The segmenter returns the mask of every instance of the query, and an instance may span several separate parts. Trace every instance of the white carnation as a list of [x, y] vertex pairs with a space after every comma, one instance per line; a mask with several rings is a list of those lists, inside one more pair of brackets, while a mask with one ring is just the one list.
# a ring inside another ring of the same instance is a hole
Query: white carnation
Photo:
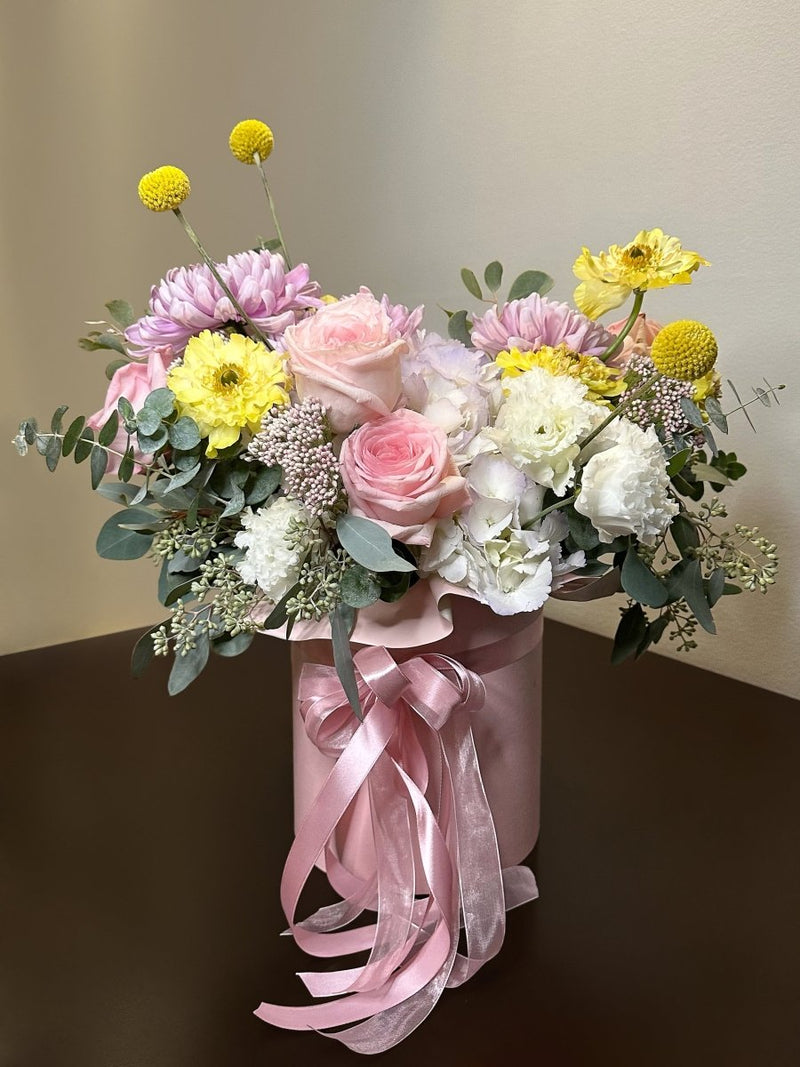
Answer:
[[603, 451], [595, 451], [583, 469], [580, 492], [575, 502], [575, 510], [589, 518], [603, 542], [611, 542], [618, 536], [635, 534], [642, 543], [652, 545], [665, 531], [679, 508], [668, 492], [669, 483], [664, 452], [652, 425], [646, 431], [623, 417], [613, 420], [592, 445]]
[[494, 429], [483, 431], [512, 463], [540, 485], [550, 487], [560, 496], [574, 482], [575, 472], [574, 461], [579, 452], [579, 440], [588, 433], [602, 416], [597, 406], [585, 399], [587, 387], [575, 378], [554, 375], [542, 368], [534, 367], [521, 375], [503, 382], [507, 395], [499, 410]]
[[300, 502], [279, 496], [266, 506], [255, 511], [245, 508], [240, 517], [243, 529], [236, 534], [234, 541], [235, 545], [245, 549], [245, 556], [235, 567], [247, 584], [259, 586], [271, 603], [277, 603], [297, 581], [303, 552], [300, 547], [291, 548], [285, 537], [288, 526], [292, 520], [307, 520], [308, 516]]

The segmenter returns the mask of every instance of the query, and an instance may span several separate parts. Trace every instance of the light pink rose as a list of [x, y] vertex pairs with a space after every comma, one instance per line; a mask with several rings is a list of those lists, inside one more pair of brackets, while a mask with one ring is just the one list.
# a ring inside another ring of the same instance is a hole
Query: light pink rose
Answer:
[[351, 513], [371, 519], [385, 528], [391, 537], [410, 544], [430, 545], [437, 519], [445, 518], [469, 505], [470, 499], [465, 480], [460, 475], [447, 447], [447, 439], [443, 430], [418, 413], [403, 409], [366, 423], [344, 441], [340, 458], [341, 474], [349, 499]]
[[[624, 369], [633, 355], [649, 355], [653, 339], [664, 326], [642, 313], [637, 318], [631, 330], [623, 342], [622, 347], [606, 362], [609, 367]], [[606, 329], [611, 335], [618, 336], [627, 321], [627, 317], [607, 326]]]
[[[129, 363], [117, 370], [110, 381], [106, 395], [104, 407], [86, 420], [86, 425], [97, 431], [105, 424], [116, 409], [119, 399], [124, 396], [131, 404], [135, 411], [139, 411], [150, 392], [166, 386], [167, 369], [173, 358], [172, 346], [151, 350], [145, 363]], [[118, 453], [124, 453], [127, 445], [127, 434], [120, 419], [120, 427], [114, 440], [109, 447]], [[121, 456], [109, 455], [107, 474], [117, 473]], [[136, 448], [136, 439], [134, 435], [131, 442], [134, 447], [137, 464], [149, 463], [153, 457], [141, 454]]]
[[301, 400], [307, 397], [317, 398], [327, 407], [334, 432], [346, 433], [358, 425], [389, 414], [398, 402], [401, 394], [400, 357], [408, 348], [385, 309], [370, 293], [361, 292], [322, 307], [311, 316], [285, 330], [283, 343], [289, 355], [289, 367], [295, 379], [297, 392]]

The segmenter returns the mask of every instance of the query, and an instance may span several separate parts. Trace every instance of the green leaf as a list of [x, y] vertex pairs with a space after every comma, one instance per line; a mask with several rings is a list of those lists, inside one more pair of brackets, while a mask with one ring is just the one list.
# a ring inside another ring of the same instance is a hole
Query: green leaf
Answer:
[[150, 437], [154, 436], [161, 431], [162, 423], [162, 418], [158, 411], [154, 408], [143, 407], [136, 416], [137, 427], [140, 436], [144, 435]]
[[247, 650], [254, 640], [255, 634], [251, 632], [244, 631], [234, 636], [224, 635], [212, 641], [211, 645], [212, 651], [224, 657], [232, 657], [240, 655]]
[[185, 525], [188, 530], [195, 530], [198, 524], [198, 516], [201, 494], [197, 493], [190, 502], [185, 519]]
[[649, 634], [651, 643], [657, 643], [663, 635], [669, 623], [669, 616], [660, 616], [649, 624]]
[[167, 568], [170, 573], [193, 574], [199, 571], [202, 565], [209, 553], [207, 552], [199, 556], [190, 556], [180, 548], [167, 563]]
[[135, 485], [127, 485], [108, 482], [100, 485], [97, 490], [98, 494], [103, 496], [117, 504], [131, 504], [134, 498], [140, 491], [140, 487]]
[[356, 609], [367, 607], [379, 599], [381, 591], [381, 585], [376, 576], [358, 564], [345, 571], [340, 584], [340, 590], [343, 601], [348, 605]]
[[116, 359], [111, 361], [106, 365], [105, 372], [105, 377], [110, 381], [114, 376], [117, 371], [123, 367], [127, 366], [130, 361], [126, 359]]
[[[682, 568], [676, 580], [671, 582], [670, 595], [677, 593], [684, 598], [699, 624], [708, 632], [712, 634], [717, 632], [705, 593], [701, 571], [700, 561], [696, 559], [689, 561], [681, 561], [687, 565]], [[682, 565], [678, 564], [673, 570], [673, 574]]]
[[612, 664], [618, 664], [636, 653], [647, 632], [647, 619], [641, 607], [638, 603], [628, 608], [623, 612], [615, 634], [611, 658]]
[[712, 396], [708, 396], [705, 401], [705, 410], [711, 421], [721, 432], [728, 433], [728, 423], [726, 418], [717, 399]]
[[280, 466], [258, 468], [257, 474], [250, 484], [246, 494], [246, 504], [250, 506], [256, 506], [262, 503], [277, 490], [280, 484], [282, 473]]
[[136, 428], [136, 419], [135, 412], [129, 400], [125, 397], [121, 396], [118, 401], [117, 405], [117, 409], [126, 426], [131, 431]]
[[92, 489], [97, 489], [102, 480], [108, 465], [109, 460], [109, 456], [105, 449], [96, 444], [92, 451], [90, 461], [91, 485]]
[[415, 565], [397, 555], [392, 547], [391, 539], [385, 529], [367, 518], [346, 514], [337, 519], [336, 530], [341, 545], [354, 561], [370, 571], [377, 572], [397, 571], [408, 572], [416, 570]]
[[667, 473], [670, 478], [680, 473], [693, 452], [690, 448], [685, 448], [674, 454], [669, 460], [667, 466]]
[[474, 272], [467, 268], [462, 268], [460, 272], [461, 279], [464, 285], [471, 295], [478, 299], [482, 299], [482, 290]]
[[159, 430], [151, 436], [140, 431], [137, 435], [140, 451], [144, 454], [154, 454], [168, 442], [168, 428], [159, 422]]
[[62, 420], [64, 415], [68, 409], [68, 405], [62, 405], [57, 408], [52, 417], [51, 424], [51, 430], [53, 434], [61, 434]]
[[117, 411], [114, 410], [107, 421], [98, 432], [98, 441], [100, 445], [110, 446], [115, 439], [119, 426], [119, 417]]
[[694, 402], [688, 397], [682, 397], [680, 401], [680, 407], [688, 423], [692, 426], [699, 429], [705, 429], [705, 421], [700, 410]]
[[126, 450], [124, 455], [120, 462], [118, 473], [119, 480], [123, 482], [128, 482], [134, 473], [134, 449], [129, 445]]
[[536, 270], [529, 270], [520, 274], [513, 283], [508, 293], [508, 301], [525, 298], [534, 292], [544, 295], [554, 286], [554, 280], [544, 272]]
[[62, 454], [67, 457], [75, 447], [77, 441], [85, 424], [85, 417], [81, 415], [75, 418], [70, 424], [64, 436], [62, 444]]
[[108, 311], [115, 324], [124, 330], [134, 322], [136, 318], [134, 310], [127, 301], [117, 299], [109, 301], [104, 305]]
[[[93, 333], [88, 337], [80, 338], [78, 342], [80, 348], [88, 351], [111, 350], [119, 352], [121, 356], [126, 357], [127, 353], [122, 341], [118, 335], [106, 332], [107, 333]], [[124, 362], [130, 361], [126, 358]]]
[[186, 471], [200, 463], [201, 457], [201, 450], [199, 447], [185, 452], [174, 449], [171, 459], [172, 463], [178, 472]]
[[167, 599], [173, 591], [179, 589], [182, 585], [191, 584], [194, 580], [194, 576], [188, 577], [182, 573], [174, 573], [169, 570], [169, 560], [164, 558], [160, 569], [157, 588], [157, 594], [159, 602], [163, 605], [167, 606]]
[[125, 524], [136, 524], [150, 521], [154, 523], [159, 521], [144, 509], [129, 508], [110, 516], [102, 526], [97, 538], [96, 549], [101, 558], [116, 560], [127, 560], [140, 558], [146, 554], [152, 544], [153, 534], [125, 528]]
[[471, 323], [467, 321], [468, 312], [465, 310], [455, 311], [450, 317], [448, 324], [448, 334], [450, 338], [459, 341], [467, 347], [472, 347], [472, 342], [470, 333]]
[[172, 696], [177, 695], [188, 687], [199, 675], [207, 664], [209, 653], [209, 638], [207, 633], [195, 631], [196, 647], [184, 655], [176, 655], [168, 682], [168, 693]]
[[650, 569], [644, 563], [632, 545], [627, 551], [621, 572], [621, 581], [624, 591], [633, 599], [645, 605], [657, 608], [663, 606], [666, 602], [668, 594], [666, 587]]
[[145, 409], [156, 411], [163, 420], [168, 417], [174, 412], [175, 396], [169, 388], [163, 387], [151, 392], [146, 398], [144, 404]]
[[197, 462], [191, 467], [173, 476], [169, 480], [168, 485], [169, 491], [179, 488], [191, 482], [201, 469], [201, 463]]
[[133, 648], [131, 658], [131, 673], [134, 678], [140, 678], [154, 658], [155, 654], [152, 637], [165, 623], [160, 623], [151, 627], [140, 636]]
[[49, 437], [45, 455], [46, 466], [50, 472], [54, 472], [61, 456], [61, 442], [58, 436], [53, 435]]
[[565, 509], [570, 535], [577, 548], [589, 552], [600, 544], [599, 535], [589, 519], [571, 508]]
[[38, 428], [36, 419], [32, 418], [23, 421], [20, 425], [20, 431], [23, 435], [26, 442], [29, 446], [34, 444]]
[[694, 523], [681, 513], [674, 517], [670, 526], [670, 533], [676, 545], [682, 556], [690, 555], [690, 550], [699, 546], [700, 540], [698, 531]]
[[340, 682], [354, 713], [359, 720], [363, 722], [363, 715], [361, 710], [349, 636], [352, 630], [356, 614], [351, 606], [340, 603], [329, 616], [331, 630], [334, 662]]
[[723, 596], [736, 595], [740, 594], [744, 591], [741, 587], [734, 584], [726, 582], [723, 587]]
[[188, 416], [182, 416], [168, 428], [168, 435], [170, 443], [173, 447], [183, 450], [190, 450], [200, 444], [201, 436], [198, 427], [194, 420]]
[[706, 595], [710, 607], [713, 608], [723, 594], [725, 582], [725, 571], [718, 566], [712, 573], [707, 581]]
[[261, 629], [268, 630], [279, 628], [287, 622], [288, 616], [286, 609], [287, 604], [302, 588], [299, 584], [295, 584], [280, 600], [275, 606], [270, 614], [265, 621], [261, 624]]
[[702, 463], [694, 463], [691, 468], [692, 473], [698, 480], [718, 483], [724, 485], [730, 484], [730, 479], [715, 466]]
[[230, 499], [226, 505], [221, 515], [222, 518], [232, 517], [241, 513], [245, 506], [245, 496], [243, 490], [237, 486], [234, 489]]
[[484, 279], [487, 287], [492, 293], [496, 293], [502, 283], [503, 269], [502, 264], [496, 260], [488, 264], [484, 272]]
[[74, 459], [76, 463], [80, 463], [87, 459], [92, 452], [94, 447], [94, 434], [92, 429], [88, 427], [84, 427], [78, 437], [74, 451]]
[[410, 587], [412, 574], [406, 572], [404, 573], [384, 573], [379, 576], [381, 588], [380, 598], [382, 602], [392, 603], [396, 602], [402, 598], [407, 592]]

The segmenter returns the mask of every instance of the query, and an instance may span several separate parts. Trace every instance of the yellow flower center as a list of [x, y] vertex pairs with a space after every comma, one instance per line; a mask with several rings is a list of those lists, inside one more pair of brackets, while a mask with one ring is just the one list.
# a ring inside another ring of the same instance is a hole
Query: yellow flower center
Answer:
[[653, 249], [649, 247], [644, 247], [634, 244], [625, 249], [620, 258], [623, 265], [633, 271], [643, 271], [648, 269], [652, 262], [653, 256]]
[[274, 144], [274, 138], [270, 127], [261, 121], [254, 119], [247, 119], [238, 123], [231, 132], [229, 139], [229, 147], [235, 158], [246, 164], [254, 164], [256, 153], [262, 162], [271, 154]]
[[718, 351], [716, 338], [710, 329], [702, 323], [690, 320], [679, 320], [664, 327], [654, 338], [651, 349], [651, 359], [660, 372], [672, 378], [688, 381], [694, 381], [711, 372], [716, 360]]
[[217, 378], [217, 384], [220, 389], [227, 389], [240, 383], [239, 371], [234, 367], [228, 365], [220, 368]]
[[162, 166], [151, 172], [146, 173], [139, 181], [138, 190], [139, 197], [144, 206], [155, 212], [160, 212], [177, 209], [190, 194], [190, 184], [188, 176], [179, 168], [172, 166]]

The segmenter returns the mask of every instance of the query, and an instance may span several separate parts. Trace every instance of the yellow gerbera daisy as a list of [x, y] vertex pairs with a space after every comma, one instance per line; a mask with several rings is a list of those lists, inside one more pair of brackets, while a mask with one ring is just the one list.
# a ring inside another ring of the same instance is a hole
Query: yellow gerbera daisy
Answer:
[[240, 334], [225, 336], [207, 330], [189, 340], [181, 363], [171, 369], [167, 378], [167, 385], [175, 395], [179, 413], [193, 418], [204, 437], [208, 437], [207, 456], [214, 457], [218, 451], [235, 443], [245, 428], [257, 433], [264, 414], [273, 406], [288, 404], [288, 376], [281, 356], [262, 344]]
[[613, 245], [606, 251], [595, 256], [585, 246], [573, 266], [573, 272], [582, 283], [575, 289], [574, 298], [579, 309], [593, 320], [608, 311], [621, 305], [632, 291], [642, 291], [678, 284], [690, 284], [690, 275], [702, 265], [708, 265], [708, 261], [695, 252], [684, 250], [679, 239], [665, 234], [656, 228], [648, 231], [640, 231], [632, 242], [624, 246]]
[[594, 356], [576, 353], [563, 343], [555, 347], [543, 346], [536, 351], [521, 351], [516, 348], [500, 352], [496, 358], [496, 364], [502, 368], [502, 378], [517, 377], [533, 367], [541, 367], [555, 375], [575, 377], [588, 387], [587, 400], [608, 405], [608, 397], [620, 395], [627, 388], [620, 371], [610, 368]]

